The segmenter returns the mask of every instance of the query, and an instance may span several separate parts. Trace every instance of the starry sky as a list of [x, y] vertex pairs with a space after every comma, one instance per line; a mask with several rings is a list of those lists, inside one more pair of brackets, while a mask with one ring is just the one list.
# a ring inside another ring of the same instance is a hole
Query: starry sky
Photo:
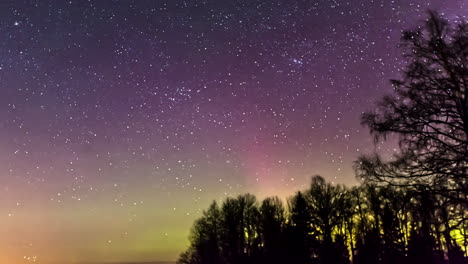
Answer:
[[371, 109], [378, 98], [392, 90], [387, 80], [398, 77], [405, 62], [397, 46], [402, 29], [412, 28], [422, 21], [428, 8], [437, 10], [453, 21], [468, 16], [468, 2], [461, 0], [245, 0], [99, 1], [11, 1], [1, 0], [0, 5], [0, 262], [14, 264], [35, 262], [44, 264], [80, 262], [174, 260], [187, 245], [190, 226], [211, 201], [246, 192], [254, 193], [260, 198], [270, 195], [285, 197], [307, 187], [312, 175], [319, 174], [334, 183], [357, 184], [351, 164], [360, 154], [375, 151], [390, 155], [397, 147], [392, 142], [375, 146], [366, 129], [359, 124], [361, 112]]

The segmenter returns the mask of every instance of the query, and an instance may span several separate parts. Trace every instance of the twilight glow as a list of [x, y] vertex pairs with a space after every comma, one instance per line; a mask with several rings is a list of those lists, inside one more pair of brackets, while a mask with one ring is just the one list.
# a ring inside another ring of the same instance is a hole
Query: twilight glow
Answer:
[[[263, 197], [270, 195], [285, 197], [309, 185], [311, 175], [320, 174], [330, 181], [352, 185], [356, 183], [351, 164], [361, 152], [373, 152], [375, 147], [366, 129], [360, 126], [359, 115], [384, 94], [392, 91], [388, 79], [399, 77], [399, 71], [405, 63], [397, 46], [402, 29], [412, 28], [424, 18], [426, 9], [436, 9], [451, 21], [468, 14], [466, 0], [375, 0], [281, 0], [93, 1], [2, 1], [0, 7], [0, 263], [70, 263], [140, 261], [174, 261], [187, 244], [190, 226], [212, 200], [247, 192]], [[391, 154], [395, 147], [391, 143], [378, 146], [380, 152]]]

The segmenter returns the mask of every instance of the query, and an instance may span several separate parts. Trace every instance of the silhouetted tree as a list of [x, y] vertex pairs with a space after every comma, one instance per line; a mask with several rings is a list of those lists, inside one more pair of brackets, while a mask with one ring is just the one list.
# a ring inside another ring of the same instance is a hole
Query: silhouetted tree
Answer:
[[366, 233], [359, 234], [356, 249], [354, 260], [354, 264], [378, 263], [380, 263], [381, 258], [380, 257], [381, 253], [380, 248], [381, 239], [378, 233], [375, 229], [372, 229], [365, 232]]
[[404, 235], [400, 218], [399, 216], [405, 213], [406, 196], [401, 191], [389, 186], [381, 189], [380, 194], [383, 200], [383, 205], [381, 217], [382, 225], [381, 229], [382, 237], [382, 259], [381, 263], [386, 264], [399, 263], [404, 260], [405, 252]]
[[451, 26], [435, 12], [430, 12], [425, 27], [405, 32], [402, 39], [402, 45], [409, 63], [404, 72], [404, 78], [392, 81], [395, 91], [394, 95], [385, 96], [380, 102], [376, 111], [364, 113], [361, 122], [368, 127], [377, 140], [392, 134], [397, 135], [399, 139], [400, 151], [391, 162], [385, 162], [377, 155], [360, 157], [357, 163], [358, 176], [374, 182], [416, 187], [449, 197], [468, 206], [468, 67], [468, 24], [464, 22]]
[[198, 256], [198, 252], [192, 247], [190, 247], [180, 255], [178, 260], [177, 261], [178, 264], [201, 264], [201, 261]]
[[252, 260], [260, 254], [260, 251], [259, 224], [260, 217], [255, 196], [249, 194], [237, 196], [237, 199], [229, 198], [223, 203], [221, 211], [222, 215], [222, 224], [224, 229], [221, 236], [222, 241], [223, 255], [229, 264], [251, 263]]
[[380, 196], [378, 187], [369, 184], [362, 186], [359, 190], [363, 197], [361, 201], [360, 210], [360, 220], [364, 222], [365, 228], [364, 226], [357, 237], [357, 241], [355, 261], [357, 263], [381, 263], [382, 257], [382, 245], [383, 243], [381, 233], [381, 218], [382, 210], [381, 210], [383, 201]]
[[[180, 255], [179, 264], [238, 264], [242, 263], [347, 264], [352, 259], [354, 264], [374, 263], [378, 264], [405, 263], [459, 264], [465, 261], [464, 253], [461, 249], [464, 239], [460, 234], [466, 234], [466, 211], [461, 210], [462, 206], [454, 206], [449, 198], [427, 191], [421, 191], [391, 186], [381, 186], [366, 184], [349, 189], [341, 185], [328, 184], [320, 175], [312, 178], [311, 188], [303, 192], [298, 192], [289, 200], [287, 212], [279, 198], [267, 198], [259, 204], [254, 196], [249, 194], [225, 199], [220, 209], [214, 201], [210, 206], [194, 224], [191, 231], [189, 249]], [[448, 257], [449, 262], [444, 261]]]
[[260, 231], [263, 244], [263, 259], [268, 263], [285, 263], [286, 259], [284, 257], [283, 241], [285, 224], [285, 210], [281, 201], [278, 197], [264, 199], [260, 208], [261, 217], [260, 226]]
[[202, 217], [196, 221], [191, 231], [191, 244], [189, 250], [182, 254], [179, 263], [206, 264], [221, 264], [223, 263], [220, 252], [220, 228], [221, 230], [220, 212], [217, 204], [214, 201], [206, 212], [205, 210]]
[[318, 254], [314, 249], [317, 241], [311, 226], [311, 221], [310, 210], [303, 192], [297, 192], [296, 195], [291, 198], [289, 202], [290, 218], [286, 231], [286, 250], [292, 264], [303, 264], [311, 262], [311, 257]]
[[[394, 95], [385, 96], [378, 105], [377, 110], [363, 114], [362, 123], [368, 126], [376, 141], [389, 135], [396, 135], [399, 140], [400, 151], [391, 161], [385, 162], [376, 153], [372, 156], [361, 156], [356, 163], [357, 176], [368, 182], [406, 187], [423, 194], [414, 197], [427, 199], [429, 192], [436, 200], [445, 197], [449, 199], [445, 204], [457, 208], [461, 207], [463, 211], [468, 211], [468, 25], [465, 21], [452, 26], [435, 12], [430, 12], [424, 27], [404, 32], [402, 42], [406, 57], [409, 61], [402, 79], [392, 81], [395, 91]], [[432, 209], [426, 208], [426, 215], [420, 212], [412, 215], [418, 216], [417, 223], [419, 230], [412, 230], [411, 240], [413, 244], [413, 251], [417, 249], [429, 251], [446, 249], [449, 253], [455, 245], [451, 233], [456, 227], [452, 223], [451, 212], [436, 203], [431, 203]], [[464, 223], [468, 219], [464, 217], [459, 221]], [[395, 250], [387, 247], [387, 251]], [[392, 210], [387, 210], [387, 216]], [[423, 242], [430, 243], [422, 246]]]
[[414, 230], [411, 235], [408, 245], [408, 258], [407, 263], [417, 263], [438, 264], [443, 263], [443, 254], [435, 250], [435, 243], [434, 238], [430, 235], [426, 234], [421, 230]]
[[336, 250], [343, 245], [337, 246], [333, 240], [333, 234], [336, 229], [343, 226], [344, 220], [347, 215], [346, 210], [346, 201], [348, 198], [348, 192], [344, 186], [340, 185], [334, 185], [325, 182], [324, 178], [320, 176], [314, 176], [312, 179], [312, 183], [306, 197], [308, 204], [313, 225], [317, 234], [319, 234], [321, 238], [320, 253], [320, 259], [322, 264], [333, 264], [343, 258], [336, 256], [344, 251], [340, 250]]

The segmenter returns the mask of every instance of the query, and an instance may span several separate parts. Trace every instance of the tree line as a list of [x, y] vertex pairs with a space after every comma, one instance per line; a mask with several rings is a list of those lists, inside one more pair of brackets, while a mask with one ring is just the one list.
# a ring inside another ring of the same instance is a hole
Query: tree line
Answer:
[[309, 189], [298, 192], [284, 204], [277, 196], [258, 201], [254, 195], [249, 194], [241, 195], [236, 198], [228, 198], [219, 206], [215, 201], [194, 224], [190, 235], [191, 247], [181, 255], [178, 263], [185, 264], [290, 263], [355, 264], [378, 263], [425, 263], [430, 264], [444, 263], [457, 264], [466, 263], [465, 254], [468, 244], [468, 224], [463, 206], [451, 203], [447, 198], [428, 192], [418, 192], [406, 188], [365, 184], [360, 186], [349, 188], [343, 185], [334, 185], [325, 181], [321, 176], [314, 176]]
[[375, 110], [362, 114], [362, 124], [368, 127], [377, 142], [390, 135], [398, 138], [400, 151], [391, 160], [385, 160], [376, 153], [359, 157], [355, 164], [356, 177], [362, 182], [359, 186], [350, 187], [328, 183], [321, 176], [314, 176], [309, 189], [298, 192], [284, 202], [276, 196], [259, 201], [251, 194], [241, 195], [235, 198], [228, 198], [219, 205], [215, 201], [193, 225], [190, 237], [190, 246], [180, 257], [178, 264], [232, 264], [277, 263], [310, 264], [419, 263], [435, 264], [444, 263], [455, 264], [468, 263], [466, 255], [468, 251], [468, 23], [462, 19], [452, 25], [435, 12], [429, 12], [429, 16], [424, 25], [404, 32], [402, 39], [403, 54], [408, 63], [400, 80], [393, 80], [394, 94], [382, 97]]

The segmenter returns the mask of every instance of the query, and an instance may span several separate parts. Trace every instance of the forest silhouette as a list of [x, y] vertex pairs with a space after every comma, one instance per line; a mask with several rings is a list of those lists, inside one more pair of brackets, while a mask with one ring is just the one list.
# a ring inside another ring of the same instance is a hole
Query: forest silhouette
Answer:
[[254, 195], [248, 194], [226, 199], [220, 204], [214, 201], [192, 227], [189, 248], [181, 254], [178, 264], [251, 264], [255, 263], [330, 264], [388, 264], [393, 263], [456, 264], [467, 263], [468, 230], [468, 24], [464, 20], [451, 24], [432, 10], [423, 26], [403, 32], [401, 45], [407, 64], [402, 71], [402, 80], [393, 80], [394, 93], [382, 98], [375, 110], [362, 114], [362, 123], [369, 128], [376, 141], [384, 140], [391, 134], [399, 139], [399, 152], [387, 161], [376, 154], [360, 156], [355, 163], [356, 176], [361, 185], [352, 187], [327, 182], [320, 176], [314, 176], [309, 188], [298, 192], [285, 202], [275, 196], [259, 202]]

